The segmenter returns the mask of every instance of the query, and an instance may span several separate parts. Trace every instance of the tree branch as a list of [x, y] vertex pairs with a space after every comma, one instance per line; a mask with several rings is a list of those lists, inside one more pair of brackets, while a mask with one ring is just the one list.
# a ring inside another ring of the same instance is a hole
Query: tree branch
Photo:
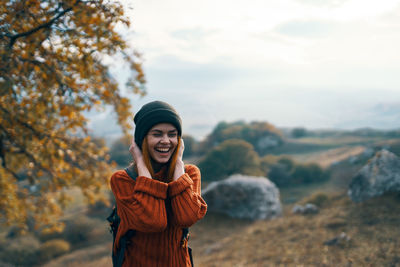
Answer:
[[[49, 21], [41, 25], [26, 32], [21, 33], [10, 36], [9, 48], [10, 50], [18, 38], [25, 37], [30, 35], [42, 29], [47, 28], [51, 25], [61, 17], [74, 8], [70, 7], [57, 14], [54, 18], [53, 18]], [[81, 0], [77, 0], [73, 5], [73, 6], [77, 5], [80, 1]]]

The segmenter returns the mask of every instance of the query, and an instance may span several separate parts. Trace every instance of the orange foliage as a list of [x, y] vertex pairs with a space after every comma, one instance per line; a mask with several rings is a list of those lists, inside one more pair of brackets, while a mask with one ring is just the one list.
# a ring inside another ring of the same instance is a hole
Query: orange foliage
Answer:
[[109, 73], [109, 67], [101, 61], [105, 57], [117, 57], [130, 66], [131, 76], [126, 86], [135, 94], [145, 95], [145, 77], [142, 70], [140, 54], [133, 50], [116, 30], [117, 25], [129, 26], [129, 19], [125, 17], [122, 5], [117, 1], [46, 0], [12, 1], [1, 2], [0, 9], [1, 18], [0, 31], [0, 209], [1, 222], [24, 225], [29, 218], [38, 223], [53, 224], [68, 200], [65, 192], [68, 188], [79, 186], [88, 199], [92, 201], [99, 196], [99, 189], [106, 184], [111, 165], [106, 162], [107, 154], [105, 146], [87, 137], [86, 119], [84, 113], [92, 108], [112, 105], [118, 117], [118, 121], [126, 135], [130, 127], [129, 122], [131, 116], [129, 100], [121, 95], [118, 84]]

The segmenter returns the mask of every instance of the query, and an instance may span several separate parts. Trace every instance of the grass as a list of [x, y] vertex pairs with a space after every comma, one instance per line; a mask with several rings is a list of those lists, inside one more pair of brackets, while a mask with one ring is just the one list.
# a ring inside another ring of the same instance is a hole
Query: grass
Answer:
[[[293, 205], [284, 205], [284, 213], [282, 217], [268, 221], [264, 220], [253, 222], [245, 220], [234, 219], [218, 214], [208, 213], [205, 218], [191, 228], [190, 244], [194, 251], [194, 258], [196, 266], [202, 267], [225, 266], [348, 266], [400, 266], [400, 241], [398, 237], [400, 233], [400, 197], [394, 194], [372, 199], [364, 203], [352, 203], [343, 191], [342, 193], [326, 193], [326, 199], [321, 206], [320, 212], [315, 215], [295, 215], [290, 212]], [[61, 257], [49, 263], [44, 267], [71, 266], [81, 265], [101, 267], [112, 266], [109, 254], [111, 250], [111, 242], [104, 244], [82, 249]], [[350, 241], [331, 246], [324, 245], [324, 242], [338, 236], [343, 231], [350, 237]], [[303, 203], [308, 202], [316, 197], [312, 196], [299, 201]]]
[[[333, 266], [400, 266], [400, 259], [398, 255], [400, 247], [400, 241], [396, 237], [400, 236], [400, 201], [398, 196], [387, 196], [372, 200], [360, 205], [352, 203], [345, 194], [333, 194], [329, 195], [330, 202], [321, 209], [319, 214], [306, 216], [291, 214], [290, 210], [291, 206], [286, 206], [283, 217], [270, 221], [260, 221], [246, 224], [232, 234], [221, 239], [215, 239], [213, 244], [214, 250], [200, 249], [196, 256], [197, 266]], [[327, 246], [323, 243], [337, 236], [344, 231], [351, 239], [347, 242], [333, 246]], [[214, 232], [218, 227], [225, 228], [230, 224], [221, 223], [213, 225]], [[207, 218], [195, 228], [207, 223]]]

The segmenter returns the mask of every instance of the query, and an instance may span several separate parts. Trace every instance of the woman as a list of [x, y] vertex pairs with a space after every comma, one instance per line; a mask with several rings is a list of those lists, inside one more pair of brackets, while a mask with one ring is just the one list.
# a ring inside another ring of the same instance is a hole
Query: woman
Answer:
[[193, 165], [184, 165], [182, 159], [184, 144], [182, 139], [181, 120], [174, 108], [165, 102], [155, 101], [143, 106], [135, 116], [134, 121], [136, 126], [133, 142], [129, 149], [134, 159], [134, 166], [131, 166], [137, 174], [137, 178], [133, 179], [123, 170], [115, 172], [111, 179], [111, 187], [115, 197], [119, 216], [121, 220], [115, 242], [114, 251], [118, 245], [119, 240], [128, 230], [133, 229], [135, 233], [125, 251], [123, 266], [169, 266], [174, 267], [191, 266], [187, 242], [181, 242], [183, 228], [190, 227], [205, 215], [207, 206], [201, 196], [201, 179], [199, 169]]

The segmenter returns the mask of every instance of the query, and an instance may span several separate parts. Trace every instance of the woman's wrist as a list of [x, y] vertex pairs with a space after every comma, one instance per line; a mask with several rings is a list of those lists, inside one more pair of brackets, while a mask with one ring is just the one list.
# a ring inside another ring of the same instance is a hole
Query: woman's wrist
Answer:
[[176, 180], [183, 175], [185, 171], [184, 170], [184, 163], [181, 158], [180, 160], [179, 157], [176, 162], [174, 174], [173, 180]]
[[152, 178], [150, 173], [147, 167], [143, 161], [140, 161], [136, 163], [136, 164], [138, 171], [138, 175], [140, 176], [144, 176], [150, 178]]

